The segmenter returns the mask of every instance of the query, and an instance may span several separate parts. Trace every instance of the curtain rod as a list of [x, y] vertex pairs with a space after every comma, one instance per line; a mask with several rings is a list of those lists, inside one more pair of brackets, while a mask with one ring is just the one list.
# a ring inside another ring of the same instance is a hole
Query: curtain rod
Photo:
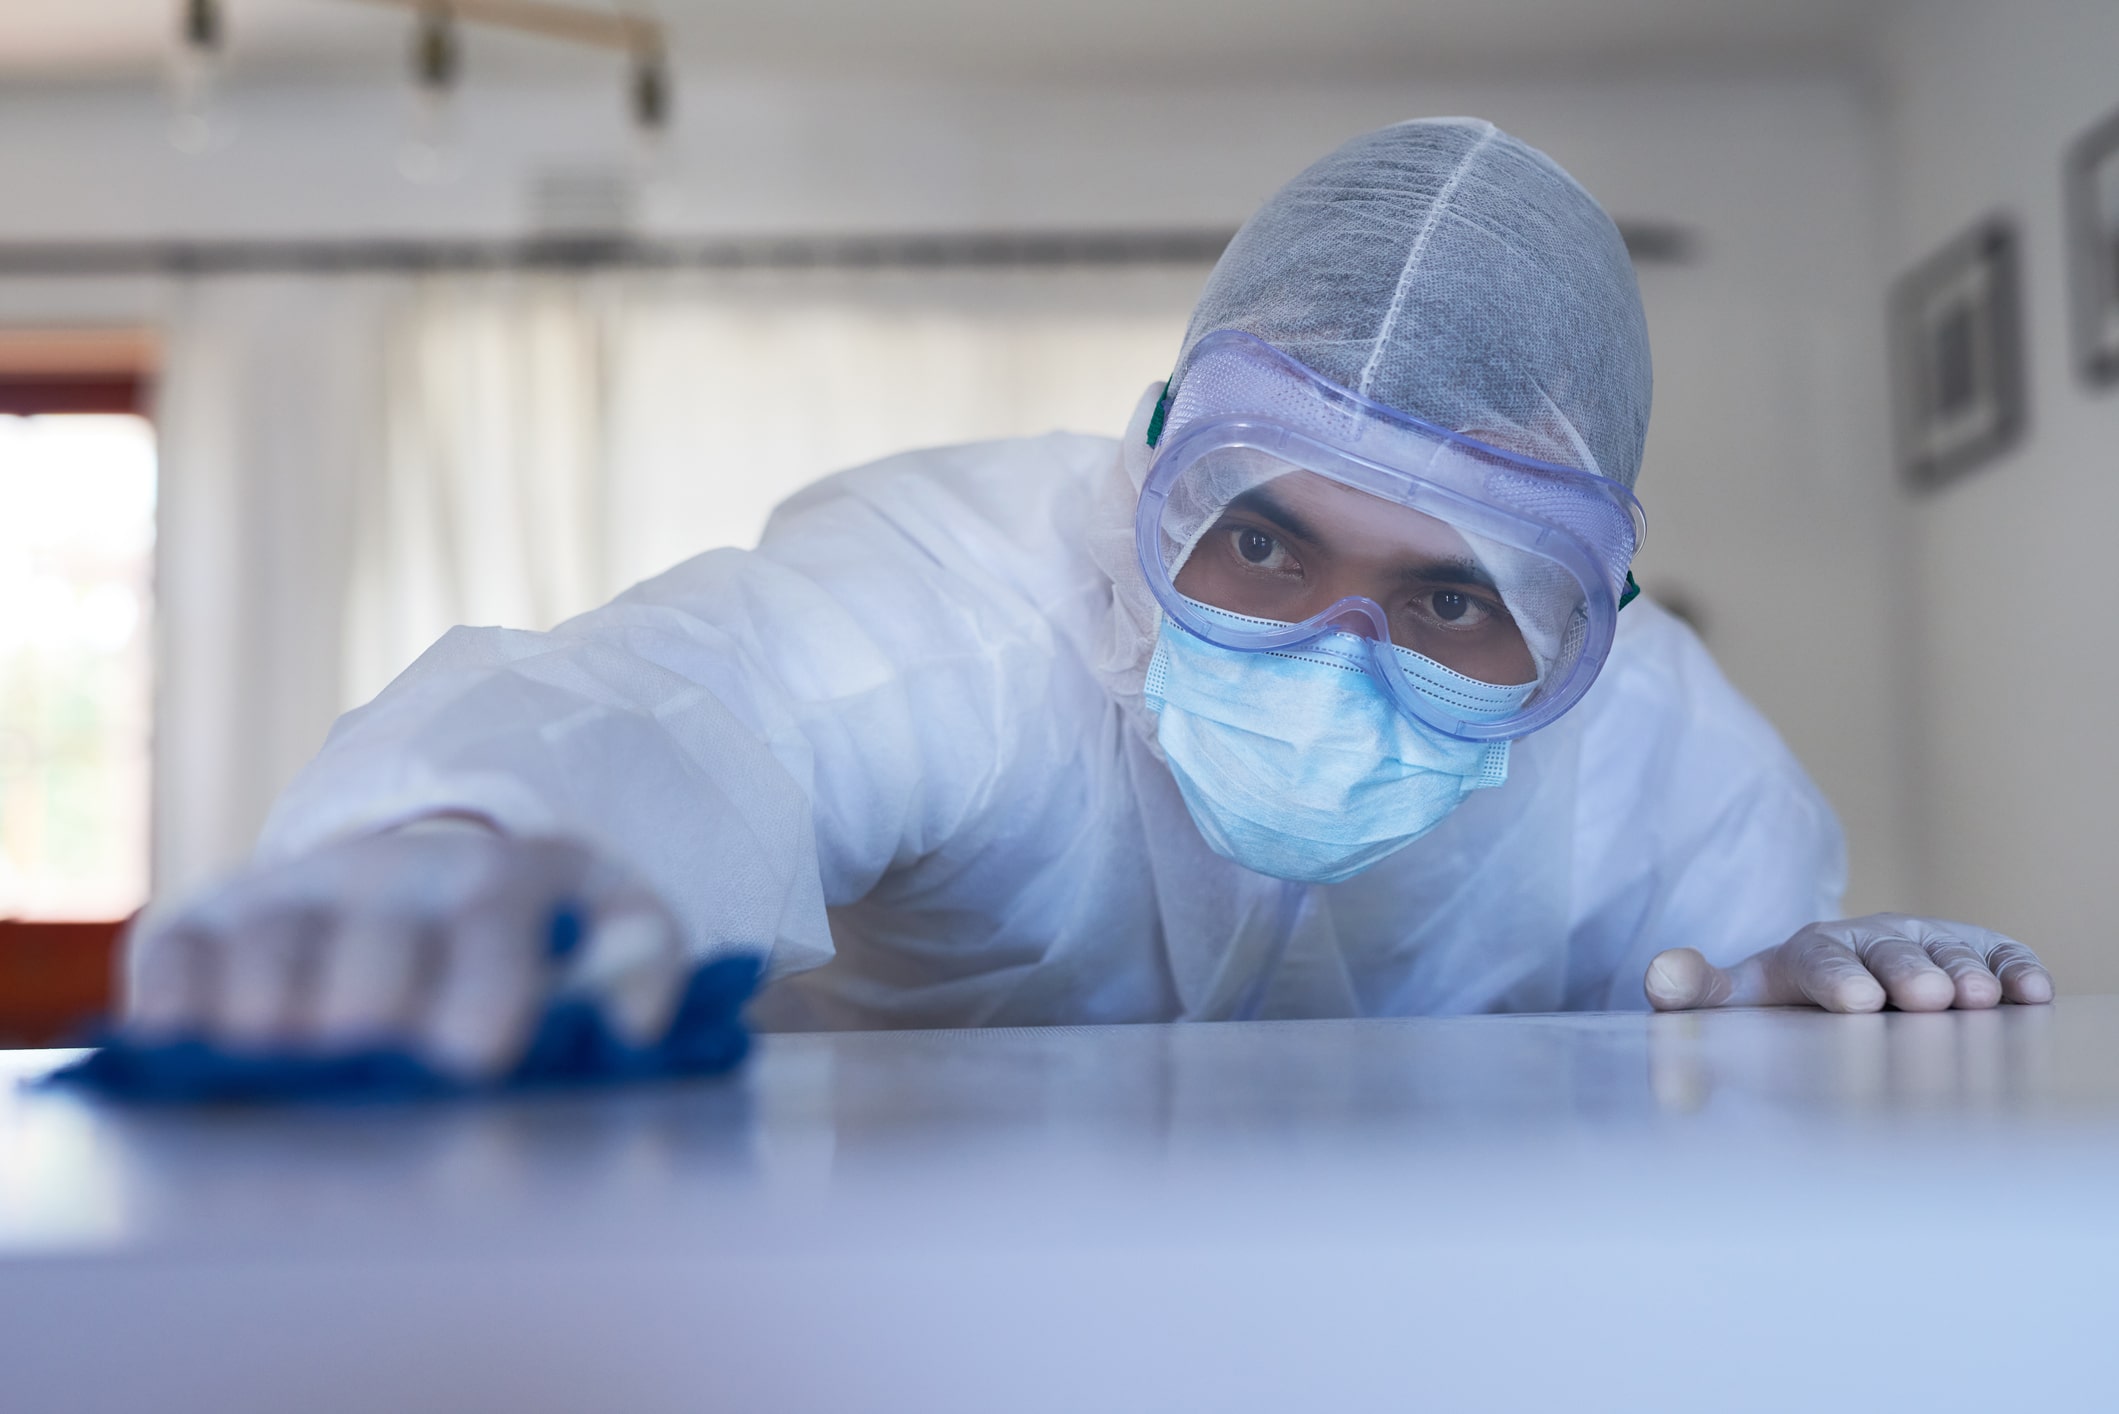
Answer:
[[931, 269], [1212, 263], [1235, 233], [1232, 228], [1129, 232], [986, 233], [744, 238], [689, 242], [616, 236], [544, 236], [515, 240], [451, 240], [409, 239], [0, 243], [0, 275], [337, 274], [525, 270], [588, 271], [607, 269]]
[[[0, 277], [402, 273], [523, 270], [560, 271], [702, 269], [981, 269], [1212, 264], [1233, 237], [1235, 228], [1174, 228], [1165, 230], [1021, 233], [979, 233], [742, 238], [690, 242], [617, 236], [547, 236], [516, 240], [357, 239], [0, 242]], [[1636, 263], [1681, 263], [1691, 258], [1696, 242], [1688, 228], [1664, 223], [1620, 222], [1621, 232]]]

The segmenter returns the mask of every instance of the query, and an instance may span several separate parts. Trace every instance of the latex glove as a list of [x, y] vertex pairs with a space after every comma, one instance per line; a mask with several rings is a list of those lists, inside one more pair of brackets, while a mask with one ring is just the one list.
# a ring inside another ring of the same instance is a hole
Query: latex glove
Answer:
[[1645, 988], [1651, 1006], [1660, 1011], [1729, 1006], [1813, 1005], [1837, 1012], [1874, 1012], [1888, 1003], [1903, 1011], [1991, 1008], [2001, 1001], [2039, 1005], [2053, 999], [2053, 979], [2028, 947], [1999, 933], [1966, 924], [1894, 914], [1875, 914], [1859, 918], [1809, 924], [1782, 943], [1726, 969], [1716, 967], [1694, 948], [1679, 948], [1658, 953], [1647, 969]]
[[[659, 1038], [674, 1008], [687, 970], [679, 933], [668, 910], [643, 884], [584, 846], [566, 840], [514, 838], [471, 823], [425, 824], [334, 844], [293, 862], [241, 872], [171, 913], [145, 915], [126, 940], [126, 1028], [142, 1039], [194, 1034], [235, 1049], [325, 1053], [375, 1044], [403, 1049], [464, 1080], [490, 1079], [512, 1067], [553, 995], [583, 990], [597, 998], [612, 1025], [636, 1044]], [[553, 919], [563, 909], [579, 919], [582, 941], [564, 957], [553, 956]]]

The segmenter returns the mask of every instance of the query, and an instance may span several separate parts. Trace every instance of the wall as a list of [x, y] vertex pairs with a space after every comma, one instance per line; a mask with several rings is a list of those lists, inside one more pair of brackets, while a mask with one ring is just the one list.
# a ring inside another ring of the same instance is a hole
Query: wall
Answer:
[[1905, 7], [1887, 34], [1885, 140], [1891, 184], [1888, 225], [1890, 268], [1905, 269], [1984, 213], [2002, 209], [2017, 217], [2024, 242], [2030, 406], [2029, 434], [2015, 452], [1930, 496], [1907, 499], [1916, 595], [1923, 608], [1905, 726], [1917, 742], [1925, 905], [2016, 933], [2046, 953], [2066, 991], [2119, 991], [2119, 949], [2111, 941], [2113, 802], [2119, 798], [2119, 748], [2110, 726], [2119, 687], [2119, 625], [2101, 584], [2119, 524], [2119, 390], [2086, 388], [2072, 369], [2061, 160], [2070, 140], [2119, 105], [2119, 9], [2105, 0], [2018, 0], [2006, 7], [1969, 1]]
[[[1886, 453], [1877, 269], [1875, 121], [1858, 74], [1809, 73], [1432, 82], [1332, 87], [1170, 89], [812, 85], [697, 75], [681, 88], [680, 129], [642, 212], [646, 229], [677, 234], [1233, 224], [1289, 173], [1354, 131], [1415, 113], [1477, 111], [1548, 149], [1621, 216], [1682, 222], [1699, 233], [1698, 260], [1644, 275], [1659, 370], [1658, 408], [1641, 490], [1652, 522], [1641, 577], [1691, 604], [1731, 675], [1777, 723], [1844, 815], [1853, 844], [1852, 907], [1881, 907], [1909, 897], [1904, 768], [1895, 685], [1904, 669]], [[260, 87], [233, 94], [234, 146], [189, 160], [167, 149], [158, 99], [129, 89], [14, 89], [0, 103], [0, 240], [167, 235], [507, 234], [524, 229], [530, 180], [543, 168], [609, 161], [625, 152], [615, 92], [472, 88], [462, 116], [464, 175], [443, 189], [412, 186], [393, 167], [405, 124], [402, 95], [391, 89]], [[0, 282], [0, 320], [36, 305], [158, 310], [164, 287]]]

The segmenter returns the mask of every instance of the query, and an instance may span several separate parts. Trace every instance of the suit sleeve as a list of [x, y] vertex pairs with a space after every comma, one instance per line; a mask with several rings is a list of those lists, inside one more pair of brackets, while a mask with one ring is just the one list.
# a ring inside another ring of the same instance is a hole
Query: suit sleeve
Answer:
[[825, 908], [864, 896], [887, 871], [940, 847], [971, 825], [996, 794], [1050, 666], [1052, 633], [1001, 527], [918, 457], [881, 463], [783, 510], [760, 550], [708, 552], [547, 633], [481, 627], [451, 630], [370, 704], [346, 715], [276, 805], [258, 848], [265, 861], [436, 812], [472, 812], [511, 832], [577, 837], [638, 872], [675, 910], [697, 955], [770, 948], [773, 977], [822, 964], [833, 951]]

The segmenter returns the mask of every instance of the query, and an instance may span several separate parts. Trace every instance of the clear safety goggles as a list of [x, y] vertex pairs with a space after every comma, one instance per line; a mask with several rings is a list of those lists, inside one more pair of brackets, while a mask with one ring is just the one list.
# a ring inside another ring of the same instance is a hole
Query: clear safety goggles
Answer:
[[1639, 504], [1624, 485], [1590, 472], [1519, 455], [1369, 401], [1330, 382], [1250, 334], [1224, 330], [1202, 338], [1150, 431], [1157, 448], [1136, 512], [1136, 549], [1147, 583], [1178, 628], [1226, 649], [1300, 654], [1371, 673], [1405, 714], [1449, 736], [1474, 741], [1518, 738], [1554, 720], [1582, 698], [1608, 655], [1644, 523]]

